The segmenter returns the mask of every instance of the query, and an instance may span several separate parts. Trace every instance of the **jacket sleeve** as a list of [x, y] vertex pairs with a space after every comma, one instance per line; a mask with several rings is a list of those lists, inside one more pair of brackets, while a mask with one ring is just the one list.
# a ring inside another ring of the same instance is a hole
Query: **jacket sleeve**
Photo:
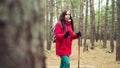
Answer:
[[59, 22], [57, 22], [55, 26], [55, 34], [56, 40], [62, 40], [64, 37], [64, 33], [62, 33], [61, 28], [61, 23]]
[[74, 39], [78, 38], [76, 34], [72, 31], [71, 32], [71, 38]]

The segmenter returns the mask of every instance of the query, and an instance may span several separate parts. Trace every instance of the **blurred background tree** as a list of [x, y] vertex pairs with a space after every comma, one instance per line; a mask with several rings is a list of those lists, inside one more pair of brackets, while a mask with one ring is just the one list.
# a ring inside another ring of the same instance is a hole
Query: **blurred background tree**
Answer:
[[44, 6], [42, 0], [0, 0], [0, 68], [46, 68], [44, 50], [43, 44], [44, 40], [44, 33], [43, 29], [44, 25]]

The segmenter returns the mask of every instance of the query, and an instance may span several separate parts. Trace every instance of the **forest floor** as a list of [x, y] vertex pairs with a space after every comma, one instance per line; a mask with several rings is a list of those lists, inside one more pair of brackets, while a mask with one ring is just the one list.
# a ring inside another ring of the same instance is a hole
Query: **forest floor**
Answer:
[[[88, 47], [89, 49], [87, 50], [89, 51], [83, 52], [83, 47], [84, 46], [80, 47], [80, 68], [120, 68], [120, 63], [118, 62], [116, 62], [116, 48], [113, 53], [107, 53], [107, 52], [109, 49], [110, 44], [108, 40], [107, 43], [107, 48], [102, 49], [104, 48], [102, 48], [102, 43], [100, 42], [95, 42], [95, 49], [93, 50], [90, 49], [90, 43], [88, 39], [87, 42], [87, 43], [89, 47]], [[46, 63], [48, 68], [60, 68], [58, 67], [60, 63], [60, 61], [59, 63], [60, 59], [57, 55], [56, 57], [55, 50], [55, 44], [53, 44], [51, 50], [49, 51], [46, 50], [45, 52], [47, 59], [46, 58]], [[78, 62], [78, 49], [77, 40], [74, 40], [73, 42], [72, 51], [72, 55], [70, 57], [70, 62], [71, 68], [77, 68]], [[53, 67], [50, 67], [51, 66]]]

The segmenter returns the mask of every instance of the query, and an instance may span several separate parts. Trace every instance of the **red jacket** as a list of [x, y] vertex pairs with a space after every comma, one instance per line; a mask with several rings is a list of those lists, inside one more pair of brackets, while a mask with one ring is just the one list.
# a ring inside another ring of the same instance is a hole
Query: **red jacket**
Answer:
[[[56, 55], [60, 55], [58, 56], [63, 55], [68, 55], [68, 57], [71, 53], [72, 51], [71, 47], [72, 48], [71, 44], [72, 46], [72, 39], [78, 38], [77, 37], [77, 36], [73, 31], [71, 27], [71, 25], [69, 21], [67, 21], [65, 22], [66, 26], [65, 29], [61, 29], [61, 25], [60, 21], [58, 21], [55, 26], [55, 30], [56, 44]], [[69, 30], [70, 31], [70, 35], [66, 38], [64, 36], [64, 32], [66, 31]]]

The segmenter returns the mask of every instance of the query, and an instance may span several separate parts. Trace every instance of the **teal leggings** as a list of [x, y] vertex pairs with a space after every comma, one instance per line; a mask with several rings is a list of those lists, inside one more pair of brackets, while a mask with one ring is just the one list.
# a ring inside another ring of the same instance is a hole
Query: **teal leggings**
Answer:
[[60, 68], [69, 68], [69, 57], [67, 56], [60, 56], [61, 59], [60, 64]]

